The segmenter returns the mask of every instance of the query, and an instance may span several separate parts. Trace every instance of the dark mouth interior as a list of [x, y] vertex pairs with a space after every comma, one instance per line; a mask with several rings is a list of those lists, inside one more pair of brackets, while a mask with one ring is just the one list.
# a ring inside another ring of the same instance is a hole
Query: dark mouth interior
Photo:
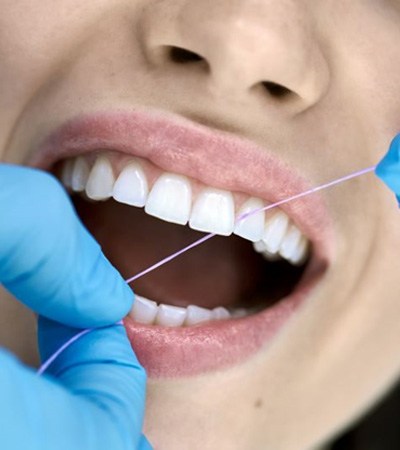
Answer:
[[[211, 309], [218, 306], [250, 309], [255, 312], [263, 309], [275, 303], [292, 292], [298, 283], [308, 262], [300, 267], [296, 267], [283, 260], [268, 263], [261, 255], [254, 251], [252, 244], [248, 241], [233, 235], [229, 237], [215, 237], [153, 272], [134, 282], [131, 287], [138, 294], [157, 302], [186, 307], [191, 304]], [[74, 195], [73, 200], [79, 215], [84, 223], [100, 244], [105, 254], [125, 279], [132, 276], [158, 261], [200, 238], [204, 234], [192, 230], [187, 226], [171, 224], [149, 216], [141, 209], [121, 204], [111, 199], [104, 202], [90, 202], [78, 195]]]

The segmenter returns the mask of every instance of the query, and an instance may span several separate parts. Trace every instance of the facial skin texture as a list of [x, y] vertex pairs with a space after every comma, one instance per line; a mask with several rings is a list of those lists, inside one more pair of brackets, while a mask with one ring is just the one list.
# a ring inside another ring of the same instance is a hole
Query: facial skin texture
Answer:
[[[0, 0], [0, 160], [23, 165], [45, 135], [79, 113], [148, 107], [171, 111], [201, 123], [250, 138], [299, 169], [314, 185], [378, 162], [400, 127], [400, 2], [385, 0], [97, 0], [86, 2], [76, 0]], [[315, 292], [272, 344], [242, 364], [231, 369], [186, 379], [149, 381], [145, 433], [156, 448], [163, 450], [189, 449], [309, 449], [327, 439], [363, 413], [389, 387], [399, 373], [400, 311], [398, 300], [400, 229], [400, 218], [392, 195], [371, 175], [323, 193], [334, 225], [335, 251], [328, 272]], [[0, 304], [0, 343], [11, 348], [27, 362], [35, 361], [34, 319], [3, 292]], [[205, 63], [190, 65], [177, 64], [167, 59], [162, 46], [182, 47], [203, 56]], [[289, 88], [293, 93], [280, 99], [269, 95], [260, 85], [267, 80]]]

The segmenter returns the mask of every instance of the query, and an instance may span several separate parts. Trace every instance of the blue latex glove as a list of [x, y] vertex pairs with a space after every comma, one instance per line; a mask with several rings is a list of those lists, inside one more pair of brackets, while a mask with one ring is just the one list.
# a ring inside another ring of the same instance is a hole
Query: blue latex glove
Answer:
[[77, 328], [102, 327], [84, 336], [64, 352], [50, 367], [47, 375], [40, 377], [31, 369], [22, 365], [12, 354], [0, 349], [0, 448], [7, 450], [150, 450], [151, 446], [141, 433], [144, 411], [146, 375], [132, 350], [123, 327], [115, 324], [131, 309], [133, 294], [119, 274], [104, 257], [99, 246], [78, 220], [69, 199], [56, 179], [41, 171], [10, 165], [0, 164], [0, 282], [21, 301], [42, 316], [39, 321], [39, 344], [41, 355], [44, 360], [71, 337], [79, 332]]
[[387, 153], [377, 166], [375, 173], [379, 177], [395, 194], [400, 207], [400, 133], [393, 140]]

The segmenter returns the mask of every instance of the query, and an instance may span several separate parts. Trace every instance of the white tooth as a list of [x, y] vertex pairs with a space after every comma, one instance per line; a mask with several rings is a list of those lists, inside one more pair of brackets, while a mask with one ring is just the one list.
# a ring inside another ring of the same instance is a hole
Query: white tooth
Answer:
[[85, 190], [86, 184], [89, 177], [90, 168], [86, 160], [82, 157], [77, 157], [74, 162], [71, 178], [71, 187], [73, 191], [77, 192], [81, 192]]
[[187, 223], [189, 219], [192, 197], [190, 182], [186, 177], [174, 174], [165, 173], [157, 180], [152, 189], [147, 200], [145, 208], [146, 213], [166, 221], [183, 225]]
[[199, 194], [193, 207], [192, 213], [190, 218], [189, 225], [192, 229], [204, 232], [210, 232], [222, 235], [228, 236], [233, 233], [234, 223], [234, 202], [231, 192], [210, 188], [206, 188]]
[[133, 318], [136, 321], [145, 324], [153, 324], [154, 321], [158, 312], [158, 307], [156, 302], [146, 299], [135, 294], [135, 298], [132, 310], [130, 311], [129, 316]]
[[170, 327], [177, 327], [181, 326], [184, 322], [186, 317], [186, 309], [170, 305], [160, 304], [158, 308], [158, 312], [155, 320], [155, 324]]
[[113, 187], [113, 198], [118, 202], [138, 207], [143, 207], [146, 203], [148, 192], [148, 186], [146, 177], [140, 165], [136, 162], [132, 162], [125, 167], [121, 172]]
[[61, 180], [64, 186], [68, 188], [71, 188], [72, 179], [72, 175], [74, 164], [74, 160], [70, 159], [64, 161], [61, 172]]
[[280, 246], [279, 253], [285, 259], [289, 260], [292, 256], [300, 242], [302, 235], [299, 229], [294, 225], [290, 225], [282, 241]]
[[[264, 211], [260, 211], [240, 221], [235, 225], [234, 234], [254, 242], [258, 241], [263, 238], [265, 215]], [[251, 198], [243, 204], [238, 214], [238, 218], [239, 217], [244, 214], [263, 208], [264, 206], [263, 202], [259, 199], [255, 198]]]
[[212, 310], [212, 319], [216, 320], [229, 319], [231, 316], [229, 312], [226, 308], [222, 307], [217, 307]]
[[253, 247], [255, 251], [261, 254], [266, 260], [271, 261], [275, 261], [281, 259], [279, 253], [270, 253], [267, 249], [266, 245], [263, 240], [256, 242], [253, 243]]
[[289, 221], [288, 217], [282, 212], [278, 212], [271, 217], [267, 219], [265, 225], [265, 229], [263, 239], [265, 246], [269, 253], [274, 254], [279, 250], [282, 241], [285, 236]]
[[111, 197], [114, 183], [114, 178], [112, 166], [106, 157], [100, 156], [96, 161], [94, 165], [91, 170], [86, 186], [86, 193], [88, 197], [94, 200], [103, 200]]
[[268, 261], [272, 261], [270, 262], [276, 261], [281, 259], [281, 256], [277, 253], [273, 254], [268, 251], [269, 250], [264, 250], [261, 254], [265, 260], [266, 259]]
[[189, 325], [188, 326], [196, 324], [202, 322], [208, 321], [213, 319], [211, 310], [199, 307], [194, 305], [191, 305], [187, 307], [187, 314], [185, 322], [185, 325]]
[[289, 260], [292, 264], [296, 265], [300, 265], [306, 260], [308, 252], [308, 240], [303, 235], [296, 249], [293, 252], [291, 258], [289, 258]]
[[256, 252], [261, 253], [265, 251], [266, 250], [266, 246], [264, 242], [261, 239], [260, 241], [254, 242], [253, 243], [253, 247]]

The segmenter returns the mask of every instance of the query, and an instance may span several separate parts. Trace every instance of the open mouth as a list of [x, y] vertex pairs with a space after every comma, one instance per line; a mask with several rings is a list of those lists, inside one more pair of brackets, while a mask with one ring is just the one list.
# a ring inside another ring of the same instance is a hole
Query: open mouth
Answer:
[[52, 169], [70, 193], [78, 213], [84, 223], [101, 245], [105, 254], [124, 278], [128, 278], [196, 240], [205, 233], [216, 233], [216, 237], [151, 273], [135, 281], [132, 287], [136, 295], [134, 306], [124, 322], [134, 349], [150, 376], [185, 376], [229, 366], [250, 355], [272, 337], [300, 303], [325, 270], [326, 265], [315, 250], [315, 241], [303, 231], [302, 224], [287, 211], [277, 208], [251, 216], [238, 223], [236, 219], [244, 213], [261, 208], [274, 200], [236, 190], [221, 189], [205, 183], [203, 179], [162, 168], [145, 155], [132, 155], [105, 148], [68, 152], [62, 158], [52, 162]]
[[[265, 309], [292, 293], [306, 267], [309, 251], [309, 241], [283, 211], [261, 212], [235, 225], [235, 219], [238, 215], [266, 206], [260, 198], [250, 197], [241, 201], [238, 194], [201, 185], [184, 176], [163, 172], [156, 174], [157, 169], [144, 160], [130, 159], [117, 172], [112, 166], [113, 155], [99, 155], [88, 158], [82, 156], [65, 161], [60, 175], [64, 185], [73, 193], [81, 193], [73, 197], [78, 214], [101, 245], [109, 259], [126, 278], [199, 238], [202, 231], [230, 237], [217, 237], [166, 266], [136, 281], [134, 288], [138, 298], [129, 316], [137, 322], [165, 326], [189, 326], [208, 321], [247, 316]], [[150, 187], [148, 178], [156, 178]]]

